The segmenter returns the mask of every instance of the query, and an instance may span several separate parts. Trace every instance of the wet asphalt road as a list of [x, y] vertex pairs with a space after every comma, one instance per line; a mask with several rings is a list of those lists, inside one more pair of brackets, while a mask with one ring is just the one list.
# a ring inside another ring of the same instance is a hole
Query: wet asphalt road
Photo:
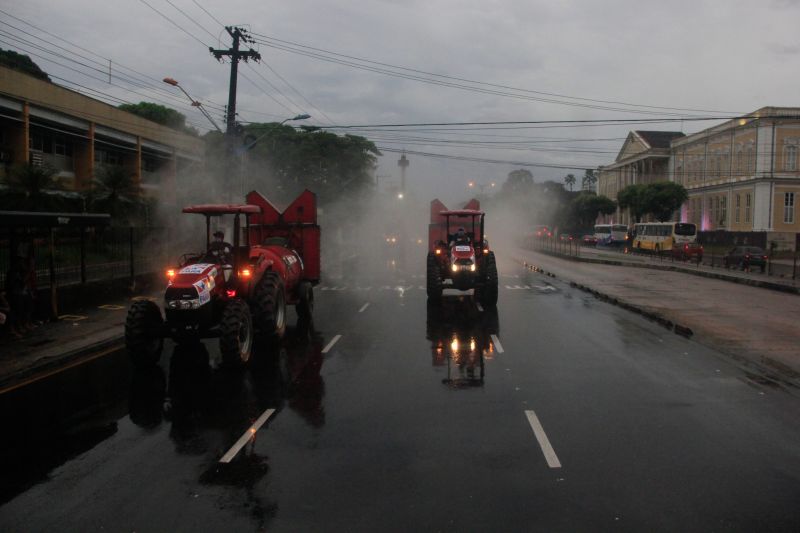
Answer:
[[[560, 282], [501, 262], [501, 293], [497, 311], [479, 310], [468, 296], [447, 296], [441, 308], [427, 308], [422, 278], [399, 272], [330, 281], [317, 288], [314, 331], [291, 330], [280, 350], [260, 351], [258, 364], [240, 374], [216, 369], [216, 346], [167, 346], [159, 369], [134, 374], [121, 351], [0, 397], [3, 426], [0, 531], [100, 530], [123, 531], [411, 531], [800, 531], [800, 396], [792, 389], [761, 384], [761, 380], [713, 351], [631, 313], [599, 301]], [[268, 408], [276, 410], [228, 464], [218, 461]]]

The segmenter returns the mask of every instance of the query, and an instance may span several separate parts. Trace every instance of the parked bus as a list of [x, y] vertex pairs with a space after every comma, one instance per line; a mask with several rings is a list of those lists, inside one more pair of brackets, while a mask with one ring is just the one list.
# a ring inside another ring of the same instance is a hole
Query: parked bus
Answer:
[[658, 252], [671, 250], [677, 244], [692, 243], [696, 242], [697, 234], [696, 225], [691, 223], [669, 222], [662, 223], [639, 223], [635, 224], [635, 233], [633, 239], [633, 246], [634, 250], [641, 251], [645, 250]]
[[597, 240], [597, 246], [618, 246], [625, 245], [627, 240], [629, 239], [627, 226], [623, 224], [600, 224], [594, 226], [594, 235]]

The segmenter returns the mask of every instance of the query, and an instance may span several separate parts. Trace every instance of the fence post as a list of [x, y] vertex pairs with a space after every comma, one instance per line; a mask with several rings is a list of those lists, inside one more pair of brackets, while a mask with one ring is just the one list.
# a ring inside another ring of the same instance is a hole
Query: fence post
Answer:
[[81, 284], [86, 284], [86, 254], [85, 229], [84, 225], [79, 227], [80, 235], [80, 268]]
[[135, 279], [134, 256], [134, 228], [132, 225], [129, 229], [129, 251], [130, 273], [130, 288], [132, 292], [135, 288]]
[[49, 266], [50, 288], [50, 304], [51, 320], [57, 320], [58, 316], [57, 287], [55, 264], [55, 228], [51, 227], [49, 229]]
[[797, 257], [798, 253], [797, 250], [796, 250], [793, 256], [793, 270], [792, 279], [794, 280], [796, 279], [797, 261]]

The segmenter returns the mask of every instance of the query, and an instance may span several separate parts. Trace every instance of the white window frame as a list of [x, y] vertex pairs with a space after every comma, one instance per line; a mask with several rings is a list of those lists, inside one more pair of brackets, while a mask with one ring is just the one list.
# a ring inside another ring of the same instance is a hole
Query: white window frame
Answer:
[[795, 218], [794, 214], [795, 210], [795, 192], [785, 192], [784, 195], [784, 218], [783, 222], [786, 224], [794, 224]]
[[783, 165], [784, 171], [792, 172], [798, 170], [797, 161], [797, 157], [798, 147], [795, 140], [794, 142], [787, 142], [784, 146], [784, 158]]

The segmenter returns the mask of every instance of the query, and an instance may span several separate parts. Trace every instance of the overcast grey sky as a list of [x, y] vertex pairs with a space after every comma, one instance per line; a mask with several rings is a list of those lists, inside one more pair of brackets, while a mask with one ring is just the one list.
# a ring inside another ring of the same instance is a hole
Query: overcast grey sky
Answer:
[[[657, 111], [712, 116], [725, 112], [746, 113], [767, 105], [800, 106], [798, 94], [800, 43], [800, 2], [795, 0], [749, 1], [563, 1], [507, 0], [344, 1], [134, 0], [88, 1], [0, 0], [4, 11], [85, 48], [75, 52], [102, 63], [104, 57], [153, 78], [175, 77], [196, 97], [221, 105], [227, 101], [228, 67], [211, 58], [206, 46], [227, 47], [231, 41], [220, 25], [200, 7], [224, 24], [245, 25], [254, 33], [325, 50], [417, 70], [522, 89], [581, 98], [703, 111]], [[262, 43], [255, 46], [265, 61], [241, 68], [239, 84], [239, 120], [274, 121], [307, 111], [313, 118], [305, 123], [327, 125], [439, 122], [617, 119], [654, 117], [657, 110], [558, 97], [543, 97], [573, 104], [534, 101], [439, 86], [356, 69], [289, 52]], [[381, 146], [450, 155], [590, 168], [613, 160], [629, 129], [698, 131], [717, 122], [660, 124], [447, 132], [362, 132]], [[71, 47], [0, 12], [0, 46], [38, 54], [32, 58], [49, 73], [128, 101], [163, 99], [188, 115], [193, 123], [208, 127], [202, 115], [171, 99], [172, 87], [144, 79], [159, 89], [134, 88], [139, 94], [90, 78], [63, 65], [103, 79], [104, 75], [12, 39], [9, 33], [61, 54], [65, 53], [40, 39]], [[410, 155], [409, 182], [423, 195], [463, 189], [467, 180], [500, 181], [516, 166], [434, 159]], [[386, 152], [377, 173], [398, 177], [397, 154]], [[535, 177], [561, 179], [569, 169], [532, 168]], [[190, 37], [146, 5], [145, 1], [195, 37]], [[621, 111], [577, 107], [576, 103], [628, 109]], [[440, 142], [444, 140], [492, 143], [476, 146]], [[64, 54], [93, 67], [100, 66], [74, 55]], [[221, 112], [211, 104], [210, 109], [221, 124]], [[285, 85], [275, 72], [289, 82], [303, 97]], [[542, 94], [514, 92], [518, 95], [542, 98]], [[265, 78], [293, 101], [274, 91]]]

